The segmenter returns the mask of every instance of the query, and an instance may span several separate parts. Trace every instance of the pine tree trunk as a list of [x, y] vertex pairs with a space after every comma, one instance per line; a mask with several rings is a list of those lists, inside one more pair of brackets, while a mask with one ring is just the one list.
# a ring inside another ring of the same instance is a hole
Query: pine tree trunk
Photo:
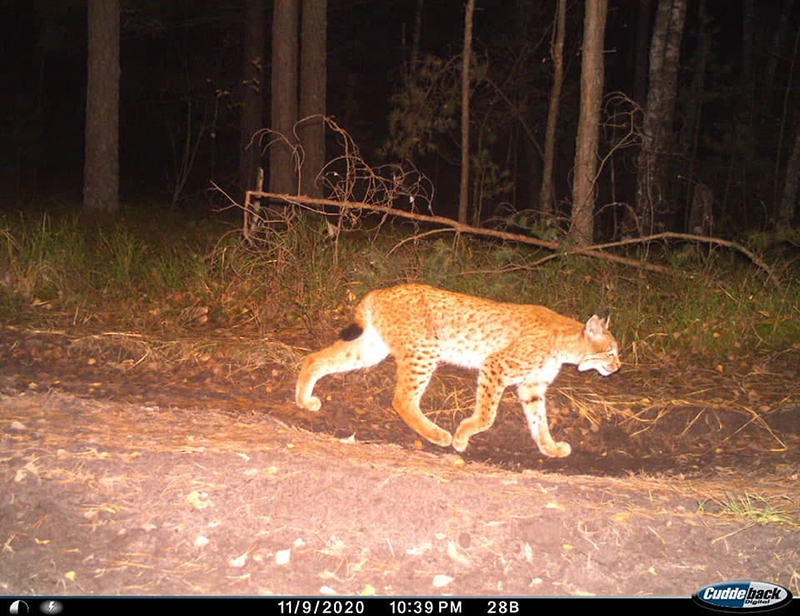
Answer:
[[469, 171], [469, 109], [470, 87], [470, 73], [472, 38], [472, 26], [475, 0], [467, 0], [465, 11], [465, 22], [462, 61], [462, 85], [461, 100], [462, 104], [461, 127], [461, 177], [458, 220], [461, 224], [466, 224], [468, 219]]
[[120, 7], [119, 0], [88, 0], [88, 46], [83, 206], [84, 211], [91, 214], [116, 212], [119, 206], [119, 91]]
[[798, 124], [796, 131], [794, 146], [786, 168], [785, 175], [784, 188], [779, 208], [778, 223], [779, 227], [785, 227], [791, 225], [795, 217], [796, 209], [796, 204], [798, 199], [800, 184], [800, 124]]
[[597, 168], [597, 156], [599, 137], [599, 128], [604, 82], [604, 69], [603, 48], [607, 11], [607, 0], [587, 0], [586, 4], [581, 71], [581, 105], [577, 139], [573, 191], [573, 205], [569, 238], [575, 246], [586, 246], [592, 243], [593, 233], [595, 194], [594, 182]]
[[301, 194], [313, 197], [322, 197], [322, 186], [315, 181], [325, 164], [325, 128], [324, 117], [326, 113], [326, 91], [327, 75], [326, 66], [327, 44], [327, 0], [303, 0], [301, 31], [300, 110], [300, 117], [303, 121], [298, 130], [301, 143], [305, 155], [301, 172]]
[[[271, 128], [285, 137], [293, 147], [293, 131], [298, 118], [297, 80], [298, 66], [298, 44], [299, 0], [274, 0], [272, 35], [271, 120]], [[290, 145], [280, 140], [275, 140], [269, 149], [270, 169], [270, 193], [297, 194], [297, 185], [295, 163]]]
[[[692, 81], [690, 86], [686, 108], [685, 120], [680, 135], [680, 143], [682, 150], [687, 151], [692, 148], [696, 132], [699, 124], [699, 120], [705, 95], [705, 81], [706, 71], [711, 44], [711, 33], [708, 27], [706, 9], [706, 0], [699, 0], [696, 4], [698, 12], [697, 22], [698, 34], [698, 43], [692, 69]], [[691, 168], [688, 177], [691, 177]]]
[[258, 171], [261, 164], [261, 149], [258, 143], [251, 143], [254, 134], [263, 128], [263, 78], [265, 31], [265, 0], [244, 0], [244, 26], [241, 91], [242, 106], [240, 120], [239, 181], [241, 191], [254, 190]]
[[634, 65], [634, 99], [643, 109], [646, 104], [650, 31], [650, 25], [652, 13], [653, 0], [640, 0], [637, 7], [637, 24]]
[[665, 211], [669, 202], [666, 192], [668, 187], [669, 161], [667, 156], [673, 141], [673, 122], [677, 92], [678, 63], [686, 9], [686, 0], [659, 0], [651, 43], [648, 93], [642, 128], [642, 145], [638, 163], [636, 207], [640, 231], [646, 234], [652, 232], [656, 215]]
[[791, 21], [794, 0], [783, 0], [783, 6], [780, 15], [776, 32], [772, 42], [770, 55], [767, 66], [767, 71], [765, 89], [768, 95], [771, 95], [774, 84], [778, 61], [781, 56], [781, 51], [787, 35]]
[[551, 56], [553, 63], [553, 83], [550, 97], [544, 148], [543, 172], [539, 198], [540, 212], [545, 217], [551, 217], [555, 209], [553, 183], [555, 147], [555, 137], [563, 79], [563, 51], [565, 34], [566, 0], [557, 0], [557, 8], [556, 25], [553, 40], [551, 44]]

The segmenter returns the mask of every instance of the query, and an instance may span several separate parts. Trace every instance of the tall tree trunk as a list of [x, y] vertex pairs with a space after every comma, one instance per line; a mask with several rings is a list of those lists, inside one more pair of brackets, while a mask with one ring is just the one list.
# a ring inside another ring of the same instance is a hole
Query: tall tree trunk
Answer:
[[120, 5], [119, 0], [88, 0], [88, 46], [83, 207], [86, 213], [112, 213], [118, 210], [119, 204], [119, 95]]
[[470, 157], [469, 144], [469, 114], [471, 49], [472, 45], [472, 26], [475, 0], [467, 0], [465, 11], [465, 20], [462, 62], [462, 83], [461, 100], [462, 104], [461, 127], [461, 177], [458, 220], [461, 224], [467, 224], [468, 216], [469, 170]]
[[705, 92], [705, 76], [711, 44], [711, 34], [709, 30], [706, 9], [706, 0], [699, 0], [694, 4], [697, 8], [697, 45], [692, 70], [692, 79], [686, 105], [686, 116], [680, 134], [680, 146], [686, 152], [692, 147], [697, 130]]
[[786, 227], [792, 224], [795, 217], [797, 200], [800, 193], [800, 122], [796, 128], [795, 142], [785, 172], [784, 188], [779, 208], [778, 217], [778, 223], [779, 227]]
[[677, 77], [680, 46], [685, 18], [686, 0], [659, 0], [652, 37], [650, 57], [649, 88], [642, 129], [642, 145], [638, 163], [636, 207], [640, 231], [647, 234], [652, 231], [656, 214], [664, 211], [668, 202], [666, 193], [669, 164], [667, 154], [673, 141], [673, 122], [677, 90]]
[[261, 164], [261, 149], [258, 143], [251, 143], [254, 134], [263, 128], [263, 78], [265, 35], [265, 19], [266, 15], [265, 0], [244, 0], [244, 27], [241, 90], [242, 107], [240, 121], [239, 184], [242, 192], [254, 189], [259, 168]]
[[699, 222], [701, 230], [708, 230], [711, 220], [713, 193], [710, 188], [695, 179], [694, 174], [701, 114], [705, 95], [705, 78], [709, 54], [711, 47], [711, 34], [708, 24], [706, 9], [706, 0], [700, 0], [696, 3], [697, 9], [697, 44], [692, 70], [693, 74], [686, 105], [685, 117], [679, 138], [681, 152], [689, 158], [685, 175], [689, 180], [686, 189], [686, 211], [684, 228], [691, 233], [695, 233]]
[[599, 138], [599, 128], [604, 82], [604, 69], [603, 48], [607, 11], [607, 0], [586, 0], [581, 71], [581, 104], [576, 149], [575, 168], [573, 186], [573, 205], [569, 238], [575, 246], [586, 246], [592, 243], [593, 235], [595, 192], [595, 178], [597, 166], [597, 154]]
[[794, 0], [783, 0], [783, 6], [781, 11], [775, 36], [772, 42], [770, 55], [767, 66], [767, 72], [765, 90], [769, 96], [772, 93], [778, 61], [781, 55], [781, 50], [785, 41], [790, 25]]
[[424, 8], [424, 0], [417, 0], [415, 15], [414, 27], [412, 37], [411, 62], [412, 72], [416, 69], [416, 65], [418, 61], [422, 26], [422, 19]]
[[300, 117], [303, 121], [298, 130], [305, 156], [301, 172], [301, 194], [313, 197], [322, 197], [322, 187], [315, 181], [325, 164], [325, 127], [327, 74], [326, 69], [327, 39], [327, 21], [326, 16], [327, 0], [303, 0], [301, 32], [300, 103]]
[[646, 104], [649, 50], [650, 32], [650, 25], [652, 13], [653, 0], [640, 0], [637, 6], [637, 25], [635, 50], [636, 56], [634, 60], [634, 99], [643, 109]]
[[741, 90], [745, 97], [746, 107], [748, 114], [752, 116], [751, 109], [753, 101], [754, 85], [754, 31], [755, 23], [754, 14], [755, 10], [754, 5], [754, 0], [743, 0], [742, 39], [742, 60], [741, 83]]
[[566, 0], [557, 0], [555, 27], [551, 47], [551, 56], [553, 63], [553, 82], [551, 91], [545, 137], [543, 169], [539, 200], [541, 214], [545, 217], [552, 216], [555, 206], [553, 184], [555, 145], [555, 137], [563, 80], [563, 51], [565, 34]]
[[293, 156], [293, 130], [298, 118], [298, 95], [297, 91], [299, 0], [274, 0], [272, 54], [271, 101], [271, 128], [289, 140], [289, 144], [277, 139], [269, 148], [270, 170], [270, 191], [275, 193], [296, 194], [298, 188], [296, 180], [295, 163]]

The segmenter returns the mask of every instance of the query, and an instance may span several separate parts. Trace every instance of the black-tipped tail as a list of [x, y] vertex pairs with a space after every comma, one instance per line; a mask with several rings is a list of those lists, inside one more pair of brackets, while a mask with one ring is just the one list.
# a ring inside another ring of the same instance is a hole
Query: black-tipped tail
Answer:
[[342, 340], [347, 341], [351, 341], [356, 339], [363, 334], [363, 328], [356, 323], [352, 323], [349, 325], [340, 332], [339, 337]]

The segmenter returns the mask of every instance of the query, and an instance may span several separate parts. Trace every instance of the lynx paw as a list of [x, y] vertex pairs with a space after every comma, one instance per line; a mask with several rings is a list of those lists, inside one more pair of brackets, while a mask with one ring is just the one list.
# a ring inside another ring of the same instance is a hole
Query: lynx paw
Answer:
[[455, 450], [459, 452], [463, 452], [466, 448], [468, 444], [469, 440], [469, 436], [465, 436], [460, 430], [457, 430], [452, 440], [452, 445]]
[[555, 442], [552, 448], [545, 450], [540, 447], [540, 449], [544, 455], [555, 458], [563, 458], [569, 456], [571, 453], [571, 447], [569, 443], [565, 442]]
[[309, 398], [303, 401], [299, 400], [297, 402], [299, 406], [313, 412], [319, 411], [321, 407], [321, 402], [319, 398], [315, 396], [310, 396]]
[[436, 433], [436, 438], [428, 438], [429, 441], [435, 444], [443, 447], [447, 447], [451, 445], [452, 439], [450, 433], [444, 430], [440, 430], [440, 432]]

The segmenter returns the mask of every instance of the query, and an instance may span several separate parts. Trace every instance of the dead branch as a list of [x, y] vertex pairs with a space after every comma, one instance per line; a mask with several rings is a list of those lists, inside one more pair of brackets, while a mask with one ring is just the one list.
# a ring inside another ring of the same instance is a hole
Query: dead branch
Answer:
[[[372, 211], [424, 223], [447, 226], [455, 232], [498, 239], [532, 245], [554, 251], [561, 255], [577, 255], [596, 258], [632, 267], [669, 275], [676, 273], [669, 268], [617, 255], [606, 251], [609, 248], [635, 244], [647, 244], [655, 241], [673, 239], [717, 245], [735, 250], [743, 254], [756, 266], [765, 273], [771, 283], [778, 285], [779, 281], [772, 269], [760, 258], [742, 245], [735, 242], [715, 237], [673, 232], [664, 232], [644, 237], [630, 239], [578, 248], [564, 249], [559, 243], [515, 233], [466, 225], [445, 217], [405, 211], [390, 207], [360, 202], [347, 201], [254, 191], [247, 191], [246, 196], [246, 204], [253, 198], [264, 198], [280, 200], [317, 211], [313, 206], [331, 206], [345, 211], [354, 210]], [[559, 256], [555, 255], [544, 260]]]
[[314, 206], [330, 206], [345, 210], [360, 210], [371, 211], [413, 220], [425, 223], [448, 226], [458, 234], [467, 234], [488, 237], [531, 245], [566, 254], [573, 254], [592, 257], [663, 274], [673, 274], [672, 270], [663, 266], [647, 263], [606, 252], [592, 247], [571, 249], [564, 252], [558, 243], [524, 235], [491, 229], [473, 227], [445, 217], [409, 212], [386, 206], [374, 205], [361, 202], [342, 201], [293, 195], [251, 191], [247, 191], [245, 203], [249, 203], [251, 198], [263, 198], [280, 200], [303, 207]]

